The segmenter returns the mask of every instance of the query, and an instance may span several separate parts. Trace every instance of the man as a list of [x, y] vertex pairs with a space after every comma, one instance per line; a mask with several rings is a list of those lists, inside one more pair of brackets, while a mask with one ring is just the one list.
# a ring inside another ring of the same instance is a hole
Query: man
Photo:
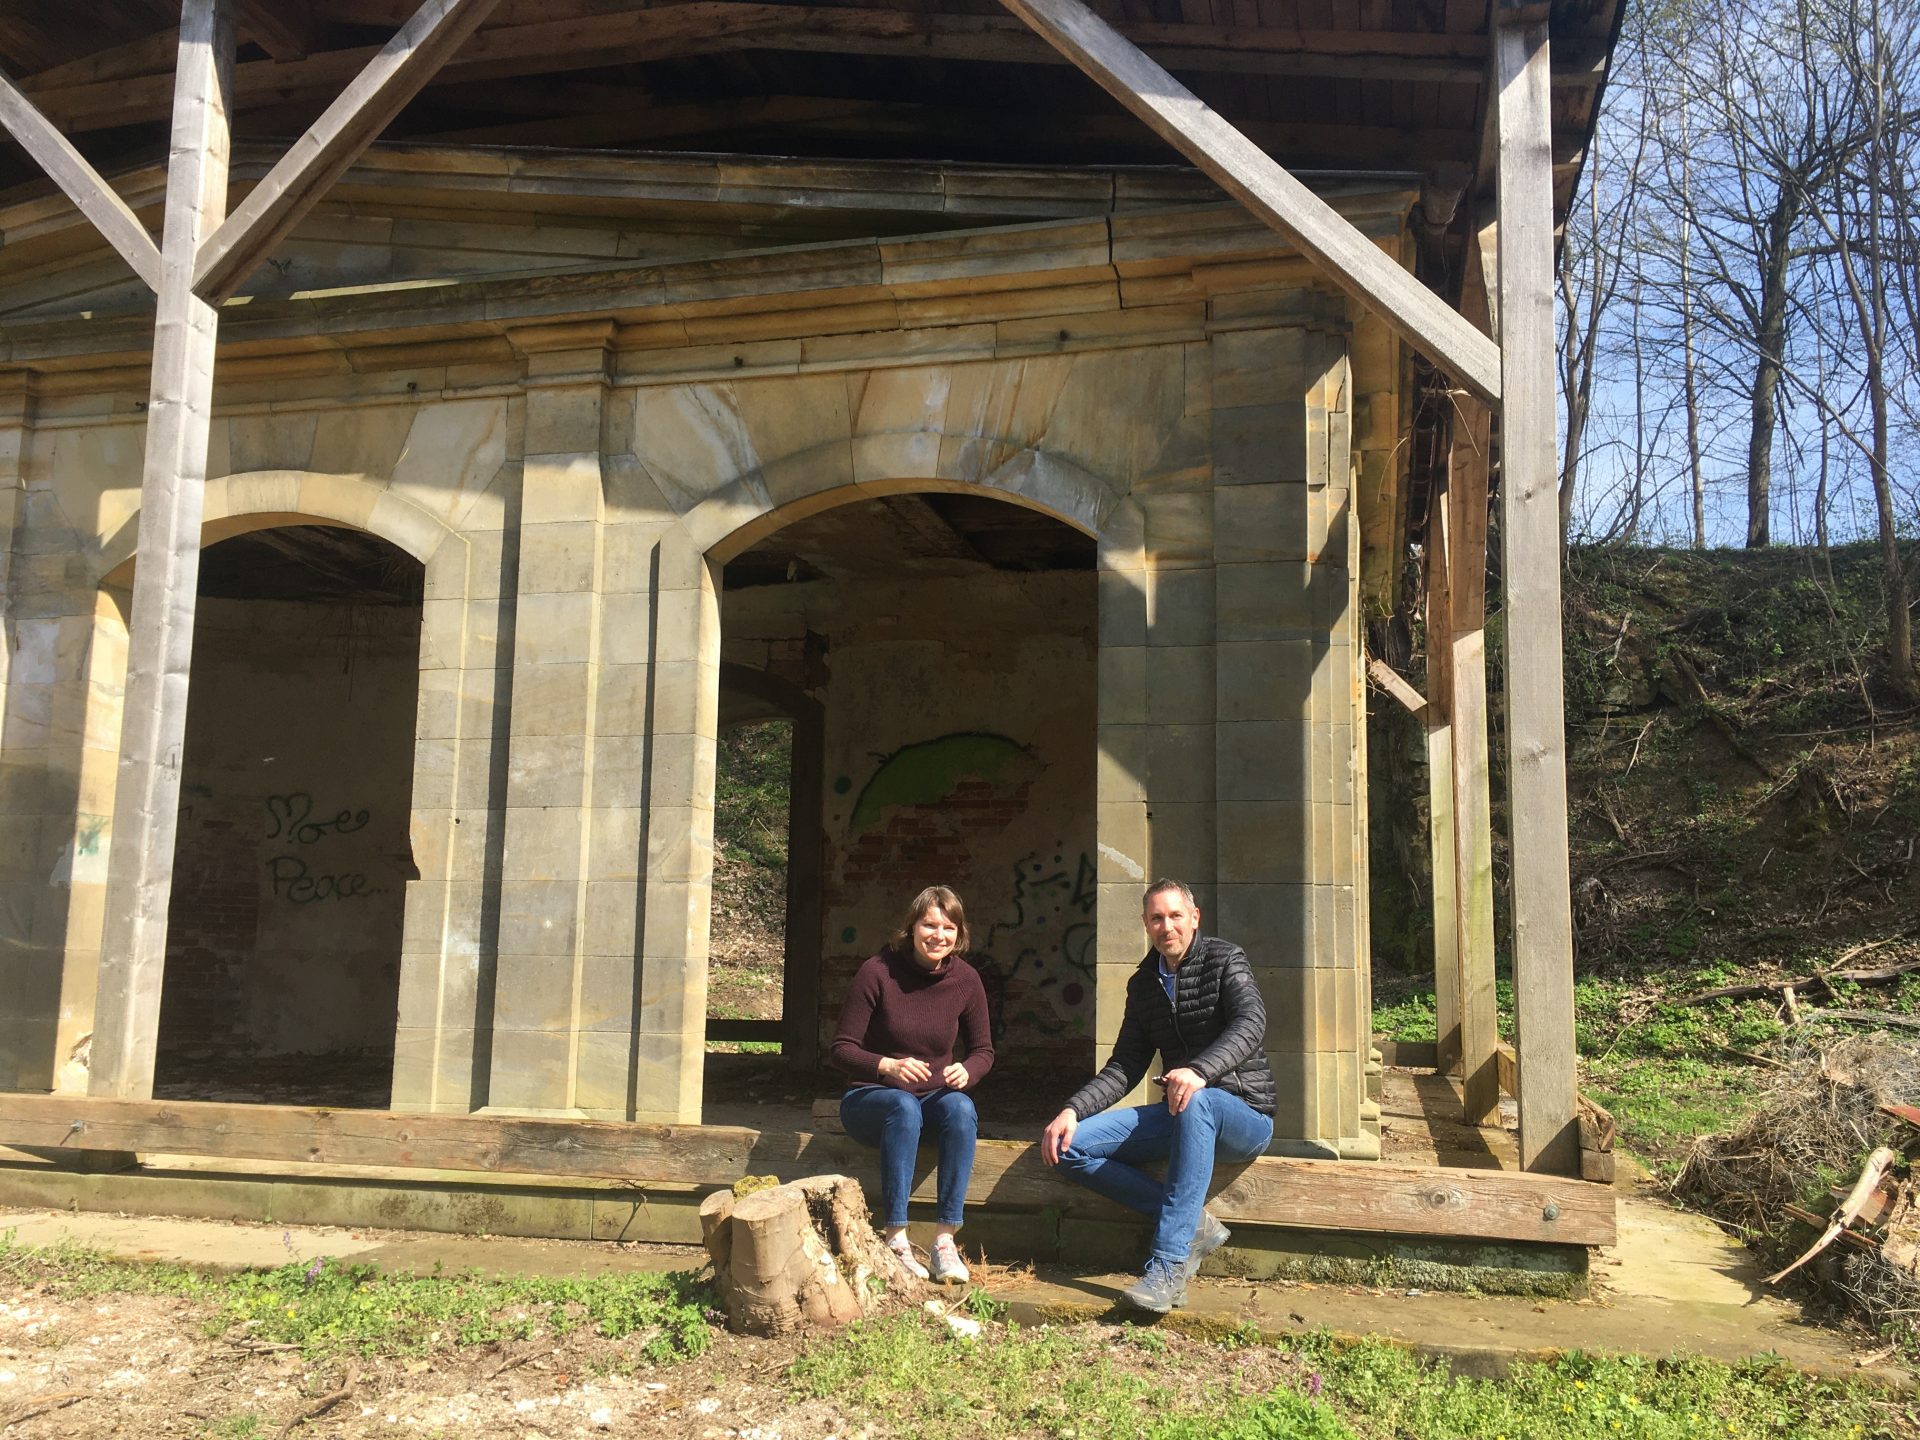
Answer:
[[[1152, 1249], [1141, 1280], [1121, 1295], [1135, 1308], [1162, 1314], [1185, 1302], [1187, 1283], [1205, 1256], [1227, 1241], [1229, 1230], [1203, 1206], [1216, 1161], [1245, 1161], [1263, 1153], [1272, 1138], [1275, 1084], [1264, 1050], [1265, 1008], [1244, 952], [1232, 943], [1199, 934], [1201, 915], [1189, 888], [1176, 880], [1160, 880], [1145, 892], [1143, 920], [1152, 949], [1128, 981], [1123, 1018], [1110, 1060], [1044, 1129], [1042, 1159], [1080, 1183], [1155, 1220]], [[1165, 1102], [1108, 1112], [1108, 1108], [1141, 1082], [1157, 1049], [1164, 1071], [1153, 1079], [1166, 1090]], [[1137, 1169], [1142, 1162], [1166, 1160], [1165, 1184]]]

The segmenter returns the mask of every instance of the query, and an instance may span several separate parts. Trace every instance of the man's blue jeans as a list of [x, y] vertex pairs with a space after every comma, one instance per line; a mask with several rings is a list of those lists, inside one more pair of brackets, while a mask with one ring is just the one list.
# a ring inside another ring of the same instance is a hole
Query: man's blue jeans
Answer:
[[[1165, 1103], [1105, 1111], [1078, 1123], [1072, 1143], [1061, 1153], [1058, 1170], [1107, 1198], [1157, 1220], [1151, 1256], [1176, 1267], [1186, 1260], [1217, 1161], [1246, 1161], [1263, 1153], [1272, 1138], [1273, 1121], [1231, 1093], [1207, 1086], [1194, 1094], [1180, 1116], [1170, 1114]], [[1166, 1160], [1165, 1184], [1136, 1168], [1145, 1162]]]
[[883, 1226], [905, 1226], [916, 1154], [924, 1131], [938, 1142], [936, 1221], [943, 1224], [959, 1226], [974, 1157], [978, 1121], [973, 1100], [962, 1092], [943, 1088], [922, 1097], [890, 1086], [868, 1085], [851, 1088], [844, 1093], [839, 1113], [847, 1134], [861, 1144], [881, 1150], [881, 1209]]

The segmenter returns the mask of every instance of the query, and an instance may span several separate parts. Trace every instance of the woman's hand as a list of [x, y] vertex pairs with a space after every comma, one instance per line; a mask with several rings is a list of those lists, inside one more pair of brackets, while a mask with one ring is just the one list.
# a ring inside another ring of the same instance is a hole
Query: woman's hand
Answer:
[[947, 1087], [956, 1090], [964, 1090], [970, 1083], [970, 1074], [962, 1064], [952, 1062], [942, 1071], [942, 1080]]
[[923, 1061], [913, 1057], [882, 1058], [877, 1068], [880, 1078], [902, 1087], [922, 1083], [931, 1078], [931, 1068]]

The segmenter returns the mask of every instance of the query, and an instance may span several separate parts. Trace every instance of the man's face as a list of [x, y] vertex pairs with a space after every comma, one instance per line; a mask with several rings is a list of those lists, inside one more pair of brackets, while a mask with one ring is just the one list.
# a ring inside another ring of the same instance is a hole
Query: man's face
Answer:
[[1157, 893], [1150, 897], [1144, 911], [1144, 924], [1151, 945], [1170, 966], [1178, 963], [1184, 956], [1199, 926], [1200, 914], [1196, 906], [1190, 905], [1177, 889]]

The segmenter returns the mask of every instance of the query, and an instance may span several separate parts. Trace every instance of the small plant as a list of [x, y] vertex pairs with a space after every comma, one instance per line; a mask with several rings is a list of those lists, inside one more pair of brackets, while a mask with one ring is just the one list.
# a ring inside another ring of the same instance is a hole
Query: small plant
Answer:
[[1008, 1308], [1005, 1303], [994, 1299], [988, 1292], [977, 1286], [970, 1288], [961, 1303], [961, 1307], [971, 1317], [983, 1323], [996, 1323], [1005, 1320]]

